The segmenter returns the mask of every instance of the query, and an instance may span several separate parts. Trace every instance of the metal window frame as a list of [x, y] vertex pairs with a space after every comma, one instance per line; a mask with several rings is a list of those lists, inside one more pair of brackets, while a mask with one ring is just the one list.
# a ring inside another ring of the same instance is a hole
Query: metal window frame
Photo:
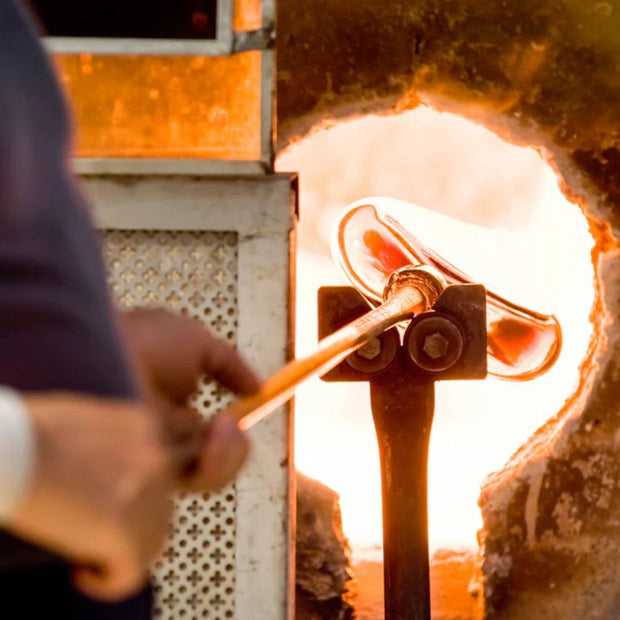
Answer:
[[234, 14], [234, 0], [217, 0], [217, 14], [216, 39], [199, 40], [179, 39], [137, 39], [115, 38], [79, 37], [44, 37], [44, 43], [50, 53], [66, 54], [83, 53], [121, 55], [130, 54], [153, 55], [222, 55], [232, 53], [234, 40], [233, 32]]
[[[170, 167], [151, 163], [151, 174], [139, 173], [83, 175], [82, 186], [93, 203], [96, 226], [101, 230], [234, 231], [238, 232], [238, 346], [263, 376], [268, 376], [289, 360], [293, 349], [291, 304], [294, 296], [293, 248], [297, 213], [297, 177], [293, 174], [240, 177], [214, 177], [191, 174], [166, 174]], [[294, 614], [295, 529], [295, 502], [292, 404], [281, 408], [250, 431], [253, 447], [249, 463], [237, 481], [236, 571], [235, 616], [240, 619], [263, 618], [273, 620], [293, 620]]]
[[[158, 170], [166, 169], [171, 174], [242, 175], [258, 175], [272, 173], [274, 169], [275, 61], [275, 0], [261, 0], [261, 30], [235, 33], [233, 29], [235, 0], [218, 0], [218, 39], [208, 41], [166, 40], [71, 37], [43, 37], [44, 46], [51, 54], [79, 54], [84, 53], [118, 55], [134, 54], [163, 56], [180, 55], [184, 56], [205, 55], [209, 56], [226, 55], [256, 50], [261, 51], [261, 73], [260, 152], [257, 160], [177, 159], [150, 159]], [[102, 158], [75, 158], [75, 169], [80, 174], [107, 174], [124, 173], [128, 170], [141, 174], [153, 168], [147, 158]]]
[[217, 55], [226, 55], [250, 49], [267, 49], [273, 46], [273, 35], [275, 20], [275, 0], [261, 0], [262, 36], [252, 37], [243, 36], [254, 33], [234, 33], [234, 12], [235, 0], [217, 0], [217, 15], [216, 38], [207, 40], [139, 39], [84, 37], [43, 37], [44, 45], [51, 54], [78, 54], [82, 53], [116, 55], [156, 55], [160, 56], [173, 55], [189, 56], [200, 55], [208, 56]]
[[274, 169], [274, 122], [275, 54], [274, 50], [261, 51], [261, 71], [260, 152], [257, 160], [226, 160], [194, 158], [189, 159], [101, 157], [97, 158], [79, 157], [74, 159], [74, 168], [77, 173], [87, 175], [110, 174], [163, 174], [180, 175], [187, 174], [210, 175], [263, 175], [272, 173]]

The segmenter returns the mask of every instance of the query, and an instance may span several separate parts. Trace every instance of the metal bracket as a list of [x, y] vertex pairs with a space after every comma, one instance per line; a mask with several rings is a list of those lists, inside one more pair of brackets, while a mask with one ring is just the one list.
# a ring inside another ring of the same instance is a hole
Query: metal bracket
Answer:
[[[482, 285], [467, 284], [448, 286], [431, 311], [414, 318], [403, 340], [410, 353], [410, 372], [412, 378], [435, 381], [448, 380], [483, 379], [487, 375], [486, 334], [486, 292]], [[371, 375], [387, 371], [396, 356], [396, 351], [400, 345], [399, 331], [395, 328], [384, 333], [378, 341], [369, 344], [349, 356], [346, 360], [322, 377], [325, 382], [351, 382], [368, 381]], [[318, 337], [322, 339], [369, 311], [369, 304], [355, 288], [343, 286], [321, 287], [318, 292]], [[462, 348], [456, 360], [446, 368], [432, 369], [430, 364], [424, 364], [423, 359], [430, 356], [424, 352], [424, 342], [420, 340], [423, 334], [432, 337], [433, 333], [431, 323], [438, 324], [433, 318], [439, 319], [445, 325], [454, 324], [462, 339]], [[417, 348], [421, 353], [415, 356]]]
[[259, 50], [274, 49], [276, 40], [275, 29], [271, 26], [256, 30], [235, 32], [233, 36], [233, 41], [232, 52], [236, 53]]
[[[368, 381], [370, 385], [371, 407], [377, 436], [381, 466], [382, 486], [385, 620], [430, 620], [430, 586], [428, 552], [427, 479], [428, 449], [434, 413], [434, 382], [441, 380], [483, 379], [486, 375], [486, 292], [481, 285], [453, 285], [446, 289], [431, 311], [415, 317], [404, 334], [402, 343], [396, 327], [355, 352], [322, 378], [326, 381]], [[324, 287], [319, 290], [319, 335], [322, 339], [368, 311], [368, 304], [355, 289], [348, 287]]]

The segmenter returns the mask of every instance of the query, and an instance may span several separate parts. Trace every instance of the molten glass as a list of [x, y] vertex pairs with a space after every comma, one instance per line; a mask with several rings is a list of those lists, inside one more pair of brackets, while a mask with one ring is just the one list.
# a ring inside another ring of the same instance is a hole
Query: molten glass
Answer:
[[[335, 257], [354, 286], [374, 305], [381, 302], [383, 290], [390, 275], [396, 270], [408, 265], [430, 265], [441, 273], [449, 284], [471, 283], [472, 279], [422, 243], [392, 215], [394, 210], [370, 202], [353, 207], [346, 212], [339, 223], [334, 251]], [[562, 335], [560, 325], [554, 316], [542, 314], [510, 302], [493, 291], [487, 291], [488, 373], [498, 377], [511, 380], [529, 380], [547, 371], [555, 362], [561, 350]]]

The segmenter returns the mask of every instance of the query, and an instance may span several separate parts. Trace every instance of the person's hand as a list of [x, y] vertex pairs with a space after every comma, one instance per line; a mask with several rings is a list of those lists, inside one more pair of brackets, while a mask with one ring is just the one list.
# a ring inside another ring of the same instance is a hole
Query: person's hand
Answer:
[[159, 420], [143, 407], [116, 401], [57, 394], [23, 396], [24, 403], [32, 418], [36, 437], [36, 463], [32, 482], [5, 527], [21, 537], [54, 551], [68, 560], [74, 567], [75, 586], [86, 595], [96, 599], [119, 600], [137, 591], [147, 580], [148, 567], [158, 553], [168, 530], [171, 514], [170, 494], [174, 487], [173, 466], [176, 455], [163, 445]]
[[208, 375], [221, 385], [235, 393], [245, 395], [254, 394], [260, 387], [260, 382], [255, 373], [232, 346], [216, 337], [197, 320], [161, 309], [137, 309], [122, 314], [125, 336], [128, 344], [136, 359], [143, 384], [148, 396], [167, 400], [176, 404], [184, 404], [191, 395], [195, 393], [200, 376]]
[[126, 340], [134, 357], [147, 401], [160, 413], [170, 442], [177, 447], [184, 446], [189, 458], [181, 473], [185, 488], [192, 490], [214, 490], [223, 487], [234, 478], [245, 461], [249, 451], [248, 441], [235, 420], [223, 413], [204, 425], [199, 414], [189, 406], [189, 399], [196, 392], [200, 378], [207, 374], [224, 387], [238, 394], [252, 394], [260, 388], [260, 380], [235, 349], [225, 342], [217, 338], [198, 321], [163, 310], [138, 309], [124, 314], [123, 321]]

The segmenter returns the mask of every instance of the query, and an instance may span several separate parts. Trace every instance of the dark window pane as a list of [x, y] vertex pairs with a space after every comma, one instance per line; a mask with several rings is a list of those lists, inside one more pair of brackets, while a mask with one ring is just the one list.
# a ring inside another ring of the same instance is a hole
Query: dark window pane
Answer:
[[31, 5], [38, 16], [46, 33], [51, 36], [74, 37], [128, 38], [182, 39], [213, 39], [216, 35], [216, 0], [31, 0]]

